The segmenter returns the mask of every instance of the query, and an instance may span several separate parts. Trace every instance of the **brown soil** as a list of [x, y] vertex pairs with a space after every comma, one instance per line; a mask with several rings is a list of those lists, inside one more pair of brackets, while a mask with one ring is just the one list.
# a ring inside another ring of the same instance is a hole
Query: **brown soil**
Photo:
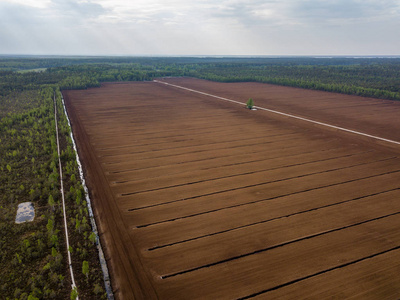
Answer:
[[[400, 160], [396, 146], [278, 116], [264, 111], [250, 111], [241, 106], [155, 82], [137, 82], [122, 84], [105, 84], [100, 88], [81, 91], [65, 91], [64, 95], [81, 156], [83, 160], [102, 239], [105, 245], [115, 294], [118, 299], [163, 299], [312, 298], [319, 299], [328, 297], [374, 299], [397, 298], [400, 293], [400, 201]], [[257, 105], [395, 140], [400, 140], [399, 120], [400, 103], [254, 83], [215, 83], [196, 79], [168, 78], [168, 82], [243, 102], [252, 97]]]

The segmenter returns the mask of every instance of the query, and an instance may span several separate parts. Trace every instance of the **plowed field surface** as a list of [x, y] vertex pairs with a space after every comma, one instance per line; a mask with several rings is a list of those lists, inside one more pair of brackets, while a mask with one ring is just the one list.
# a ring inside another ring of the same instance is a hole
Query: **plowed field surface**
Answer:
[[[110, 268], [115, 295], [119, 299], [280, 299], [328, 298], [398, 299], [400, 294], [400, 146], [260, 110], [250, 111], [242, 106], [213, 97], [156, 82], [136, 82], [123, 84], [105, 84], [100, 88], [77, 91], [65, 91], [64, 96], [85, 170], [96, 215]], [[400, 141], [400, 103], [255, 83], [218, 83], [186, 78], [167, 78], [165, 82], [242, 102], [252, 96], [256, 105], [396, 141]]]

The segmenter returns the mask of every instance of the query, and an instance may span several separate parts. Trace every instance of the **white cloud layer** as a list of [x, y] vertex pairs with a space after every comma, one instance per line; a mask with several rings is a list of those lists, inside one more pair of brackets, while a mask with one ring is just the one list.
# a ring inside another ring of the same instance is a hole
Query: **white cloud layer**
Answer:
[[396, 0], [228, 0], [217, 1], [212, 0], [129, 0], [0, 0], [0, 54], [52, 54], [75, 55], [400, 55], [400, 39], [398, 39], [398, 30], [400, 23], [400, 2]]

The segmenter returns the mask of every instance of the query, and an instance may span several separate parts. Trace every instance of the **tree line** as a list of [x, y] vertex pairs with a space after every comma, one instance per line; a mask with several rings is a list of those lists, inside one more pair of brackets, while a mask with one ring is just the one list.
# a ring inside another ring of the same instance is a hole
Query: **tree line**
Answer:
[[[301, 57], [271, 58], [266, 57], [245, 58], [229, 57], [225, 58], [205, 57], [169, 57], [165, 58], [159, 57], [95, 57], [93, 58], [15, 58], [7, 60], [0, 58], [0, 96], [6, 96], [16, 92], [39, 89], [42, 85], [58, 86], [62, 89], [81, 89], [100, 86], [101, 82], [124, 81], [136, 81], [151, 80], [158, 77], [171, 76], [187, 76], [225, 82], [252, 81], [355, 95], [385, 99], [400, 100], [400, 58], [347, 58], [343, 57], [329, 58]], [[46, 70], [20, 73], [15, 70], [46, 66]]]
[[185, 74], [186, 75], [215, 81], [226, 82], [233, 82], [246, 81], [266, 83], [332, 92], [385, 99], [400, 100], [400, 63], [384, 63], [380, 64], [327, 66], [304, 65], [278, 66], [236, 64], [230, 64], [226, 65], [222, 68], [218, 64], [206, 65], [190, 71]]

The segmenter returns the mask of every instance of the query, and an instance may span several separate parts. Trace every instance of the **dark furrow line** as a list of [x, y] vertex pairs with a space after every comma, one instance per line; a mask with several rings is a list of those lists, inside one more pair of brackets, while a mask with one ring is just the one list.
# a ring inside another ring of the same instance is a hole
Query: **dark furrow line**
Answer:
[[[192, 138], [190, 139], [183, 140], [177, 141], [170, 140], [154, 143], [135, 144], [125, 146], [125, 148], [132, 148], [146, 146], [160, 145], [165, 144], [169, 144], [177, 142], [186, 142], [193, 141], [196, 139]], [[136, 152], [128, 152], [128, 153], [113, 155], [110, 154], [97, 156], [100, 157], [109, 157], [128, 154], [134, 153], [138, 153]], [[159, 150], [163, 150], [165, 149], [161, 149]], [[149, 151], [153, 151], [155, 150], [151, 150]], [[168, 149], [170, 149], [169, 147]], [[114, 150], [113, 148], [112, 150]]]
[[[293, 216], [326, 208], [351, 202], [360, 200], [366, 198], [375, 196], [398, 190], [400, 189], [399, 187], [375, 193], [358, 197], [329, 204], [293, 213], [277, 217], [248, 224], [235, 227], [220, 231], [191, 238], [189, 239], [179, 241], [171, 243], [148, 248], [147, 251], [153, 251], [172, 246], [200, 239], [233, 231], [266, 223]], [[262, 200], [257, 202], [267, 201], [276, 199], [288, 196], [293, 194], [290, 194]], [[292, 193], [297, 194], [307, 192], [303, 191], [298, 193]]]
[[[233, 147], [229, 147], [229, 146], [213, 149], [209, 149], [192, 151], [183, 153], [173, 154], [163, 155], [151, 157], [142, 158], [141, 161], [146, 160], [152, 160], [158, 158], [162, 158], [171, 157], [190, 154], [202, 152], [212, 152], [216, 150], [221, 150], [226, 149], [228, 148], [233, 149], [252, 146], [256, 145], [271, 144], [277, 142], [285, 141], [291, 137], [287, 137], [289, 138], [282, 139], [275, 141], [265, 142], [261, 142], [252, 144], [248, 144], [240, 145]], [[126, 153], [129, 154], [139, 154], [151, 152], [155, 152], [167, 150], [171, 150], [169, 149], [157, 149], [159, 150], [144, 151], [132, 153]], [[122, 161], [117, 161], [115, 162], [105, 162], [102, 164], [107, 165], [112, 165], [122, 163]], [[187, 148], [203, 146], [205, 144], [202, 144], [198, 145], [181, 147], [183, 148]], [[175, 148], [170, 148], [173, 149], [182, 149], [179, 147]], [[293, 140], [297, 140], [301, 138], [296, 138], [294, 139], [290, 139]], [[224, 143], [226, 142], [220, 142], [222, 143], [220, 144]], [[228, 142], [226, 143], [230, 143], [232, 142]]]
[[[211, 210], [190, 215], [179, 217], [157, 222], [146, 224], [136, 226], [133, 228], [144, 228], [146, 227], [160, 224], [188, 218], [200, 215], [208, 214], [214, 212], [232, 208], [244, 206], [256, 203], [273, 200], [276, 199], [286, 196], [294, 195], [297, 194], [313, 190], [317, 190], [323, 188], [339, 185], [345, 183], [347, 183], [360, 180], [360, 179], [356, 179], [358, 180], [352, 180], [344, 182], [334, 184], [330, 184], [322, 187], [306, 189], [306, 190], [296, 192], [278, 196], [276, 197], [269, 198], [253, 201], [234, 205], [230, 206], [226, 206], [221, 208]], [[385, 175], [397, 172], [399, 172], [400, 170], [396, 170], [398, 171], [385, 173], [379, 175]], [[127, 211], [136, 210], [138, 209], [136, 209], [131, 209]], [[361, 179], [365, 179], [370, 177], [364, 177], [366, 178], [361, 178]], [[376, 176], [370, 176], [371, 178]], [[155, 205], [153, 206], [157, 206], [159, 205]]]
[[[284, 141], [291, 138], [286, 138], [288, 139], [277, 140], [279, 141], [262, 142], [251, 144], [241, 145], [232, 147], [218, 148], [217, 150], [230, 149], [236, 149], [245, 147], [249, 147], [257, 145], [263, 145], [272, 144], [276, 142], [279, 142]], [[234, 154], [232, 155], [223, 155], [217, 156], [210, 158], [205, 158], [194, 160], [179, 162], [167, 164], [161, 166], [168, 166], [193, 162], [197, 162], [206, 160], [223, 158], [226, 157], [236, 156], [240, 154]], [[152, 160], [156, 158], [161, 158], [178, 156], [185, 155], [193, 153], [194, 152], [190, 152], [186, 153], [174, 154], [170, 155], [146, 158], [142, 158], [141, 161], [146, 160]], [[125, 170], [108, 172], [111, 174], [112, 173], [120, 173], [138, 170], [142, 170], [147, 169], [155, 167], [153, 166], [149, 167], [145, 167]], [[111, 165], [121, 163], [123, 162], [114, 162], [112, 163], [102, 163], [105, 165]], [[215, 151], [217, 149], [214, 149], [210, 150], [204, 150], [204, 152], [211, 152]], [[296, 146], [290, 146], [292, 147], [286, 147], [282, 149], [287, 149], [295, 147]], [[253, 153], [258, 153], [263, 151], [256, 151], [254, 152], [250, 152]], [[302, 138], [296, 138], [294, 139], [290, 139], [293, 140], [297, 140]]]
[[[161, 187], [145, 190], [128, 193], [121, 194], [121, 196], [133, 195], [145, 192], [157, 191], [160, 190], [174, 188], [182, 186], [196, 184], [211, 181], [222, 179], [230, 178], [247, 175], [261, 173], [261, 172], [270, 171], [292, 167], [310, 164], [320, 162], [333, 160], [335, 159], [349, 157], [365, 153], [371, 152], [372, 150], [360, 152], [359, 153], [349, 154], [344, 155], [330, 158], [326, 158], [307, 162], [304, 162], [287, 165], [275, 167], [268, 169], [264, 169], [256, 171], [247, 172], [223, 176], [207, 179], [178, 184], [167, 186]], [[130, 182], [129, 180], [125, 182]]]
[[[113, 157], [123, 155], [137, 154], [144, 153], [158, 152], [160, 151], [180, 149], [195, 147], [203, 146], [206, 144], [200, 143], [202, 144], [195, 145], [176, 147], [164, 148], [160, 149], [148, 150], [133, 152], [129, 152], [117, 155], [106, 155], [102, 156], [100, 155], [97, 157]], [[213, 145], [238, 142], [252, 140], [258, 140], [272, 137], [283, 136], [293, 135], [296, 133], [289, 133], [287, 134], [279, 134], [268, 136], [262, 136], [254, 138], [238, 139], [225, 141], [221, 141], [209, 143], [207, 143], [207, 145]], [[209, 150], [211, 149], [207, 149], [205, 150], [197, 150], [200, 152], [208, 151], [212, 151], [216, 149]], [[102, 163], [105, 164], [116, 164], [120, 162], [110, 162], [108, 163]], [[170, 144], [174, 142], [168, 141], [170, 142], [165, 142], [159, 144]], [[159, 156], [162, 157], [174, 156], [177, 154], [172, 154], [174, 155]], [[263, 142], [266, 143], [270, 143], [275, 142], [277, 141], [273, 141], [269, 142]], [[260, 143], [254, 143], [256, 144], [251, 144], [253, 145], [262, 144]], [[146, 144], [143, 144], [139, 146], [146, 146]], [[283, 140], [277, 140], [279, 141], [283, 141], [286, 139], [281, 139]], [[188, 153], [197, 153], [192, 151]], [[154, 157], [152, 157], [148, 159], [154, 159]], [[147, 144], [150, 145], [156, 145], [154, 144]], [[247, 145], [241, 145], [244, 146], [249, 146]], [[223, 148], [218, 148], [221, 149], [225, 149]]]
[[[194, 121], [201, 121], [205, 119], [209, 120], [210, 118], [216, 120], [215, 122], [217, 122], [216, 126], [220, 126], [225, 124], [217, 117], [224, 116], [223, 112], [220, 114], [207, 114], [195, 116], [192, 116]], [[141, 118], [135, 118], [133, 114], [116, 114], [118, 118], [119, 117], [127, 117], [131, 120], [126, 122], [126, 124], [131, 125], [133, 125], [134, 128], [138, 123], [138, 121], [141, 122]], [[107, 117], [99, 117], [95, 120], [99, 119], [101, 121], [91, 121], [88, 126], [96, 127], [98, 125], [102, 125], [106, 124], [101, 120], [107, 120]], [[183, 116], [174, 116], [174, 119], [187, 121], [187, 117]], [[152, 110], [152, 114], [155, 119], [159, 114], [153, 112]], [[140, 126], [140, 129], [145, 128], [147, 128], [144, 126]], [[166, 130], [167, 132], [170, 131], [174, 131], [172, 130]], [[192, 104], [191, 106], [187, 107], [193, 108]], [[179, 131], [179, 128], [174, 129]], [[212, 127], [205, 127], [208, 128], [214, 128]], [[93, 114], [94, 117], [97, 114]], [[154, 108], [154, 106], [151, 107]]]
[[[159, 136], [153, 137], [149, 137], [145, 134], [135, 135], [129, 134], [125, 135], [121, 135], [121, 137], [129, 137], [140, 138], [140, 135], [143, 135], [147, 137], [145, 139], [141, 138], [141, 140], [149, 140], [160, 139], [160, 137]], [[106, 148], [99, 148], [98, 150], [102, 151], [105, 150], [113, 150], [117, 149], [126, 148], [134, 146], [138, 146], [135, 144], [131, 144], [133, 145], [128, 145], [118, 146]], [[165, 136], [162, 138], [174, 138], [183, 137], [194, 136], [191, 134], [178, 134], [174, 135]], [[201, 135], [209, 135], [207, 134], [218, 132], [219, 134], [222, 130], [213, 130], [215, 131], [200, 132], [196, 131], [196, 136]], [[221, 132], [235, 132], [235, 130], [234, 130], [229, 129]], [[272, 130], [266, 130], [265, 132], [274, 131]], [[195, 138], [190, 138], [186, 140], [192, 140]], [[235, 126], [239, 128], [241, 127], [239, 126]]]
[[[169, 136], [185, 136], [190, 135], [191, 132], [198, 132], [203, 133], [220, 132], [217, 128], [221, 125], [216, 124], [218, 125], [214, 126], [197, 128], [185, 128], [183, 132], [181, 129], [159, 130], [156, 131], [152, 130], [149, 132], [144, 132], [142, 131], [148, 129], [148, 127], [144, 126], [143, 125], [140, 129], [136, 126], [130, 129], [132, 129], [137, 131], [136, 133], [132, 133], [128, 129], [126, 135], [133, 136], [145, 136], [146, 138], [153, 139], [158, 137], [149, 137], [149, 135], [157, 135], [161, 134], [163, 135], [168, 134], [172, 134]], [[227, 131], [232, 131], [232, 128], [241, 128], [241, 126], [239, 125], [234, 125], [224, 130]], [[111, 134], [113, 132], [106, 132]], [[204, 131], [199, 131], [199, 130], [203, 130]]]
[[349, 228], [357, 226], [374, 221], [400, 214], [400, 211], [398, 211], [393, 213], [382, 216], [368, 220], [345, 226], [338, 228], [333, 229], [320, 232], [321, 233], [314, 234], [282, 243], [269, 247], [257, 250], [247, 253], [231, 257], [231, 258], [224, 259], [217, 262], [207, 264], [193, 268], [166, 275], [161, 276], [162, 279], [165, 279], [177, 276], [196, 271], [202, 269], [207, 268], [246, 257], [256, 254], [264, 252], [298, 242], [310, 239]]
[[[128, 211], [132, 211], [139, 210], [156, 206], [159, 206], [177, 202], [185, 201], [189, 200], [203, 197], [222, 193], [242, 189], [253, 187], [261, 185], [285, 181], [297, 178], [301, 178], [318, 174], [328, 173], [334, 171], [346, 169], [358, 166], [372, 164], [370, 163], [380, 162], [388, 160], [390, 160], [397, 157], [391, 157], [393, 158], [388, 158], [380, 160], [367, 163], [357, 164], [349, 166], [331, 169], [318, 172], [310, 173], [292, 177], [287, 177], [287, 178], [270, 181], [265, 182], [261, 183], [248, 185], [220, 191], [189, 197], [187, 198], [174, 200], [157, 204], [130, 209], [128, 209]], [[392, 172], [387, 172], [390, 173]]]
[[[337, 147], [324, 149], [324, 150], [309, 151], [305, 151], [301, 149], [295, 150], [298, 151], [294, 154], [292, 154], [284, 156], [277, 156], [271, 157], [268, 159], [274, 159], [282, 157], [290, 157], [295, 156], [301, 154], [307, 154], [321, 151], [321, 152], [337, 150], [343, 149], [342, 145]], [[233, 163], [231, 164], [224, 164], [216, 166], [203, 168], [199, 168], [198, 170], [208, 170], [220, 167], [223, 167], [230, 166], [238, 164], [243, 164], [241, 163]], [[220, 156], [212, 158], [208, 158], [207, 160], [220, 160], [218, 159], [229, 157], [241, 155], [242, 154], [234, 154], [232, 155], [228, 155]], [[173, 163], [175, 164], [170, 164], [161, 166], [157, 166], [147, 167], [146, 169], [160, 168], [173, 166], [179, 163]], [[247, 155], [253, 155], [266, 152], [264, 151], [266, 150], [255, 150], [257, 151], [248, 152]], [[280, 149], [283, 150], [299, 148], [298, 146], [294, 145]], [[130, 172], [134, 171], [143, 170], [144, 169], [138, 169], [136, 170], [125, 170], [122, 172]], [[174, 174], [179, 174], [184, 172], [186, 171], [182, 171], [175, 173], [171, 173]], [[107, 175], [114, 174], [113, 172], [106, 172]], [[189, 164], [193, 162], [191, 161], [187, 161], [189, 162], [183, 162]], [[161, 177], [159, 176], [148, 177], [150, 178]], [[300, 152], [300, 151], [304, 151], [305, 152]]]
[[[250, 163], [263, 161], [275, 159], [280, 158], [287, 158], [296, 156], [300, 155], [304, 155], [319, 152], [324, 152], [338, 150], [343, 149], [343, 147], [339, 146], [338, 147], [325, 149], [321, 150], [314, 150], [316, 151], [310, 150], [312, 151], [297, 152], [293, 154], [287, 155], [281, 155], [273, 157], [270, 157], [266, 159], [259, 159], [248, 161], [241, 163], [233, 163], [222, 165], [215, 167], [211, 167], [201, 169], [203, 170], [208, 170], [221, 167], [226, 167], [239, 165], [247, 163]], [[294, 148], [297, 146], [290, 146], [292, 147], [283, 148], [286, 149]], [[262, 151], [261, 151], [259, 152], [264, 152]], [[254, 154], [252, 153], [251, 153], [249, 154]]]
[[[221, 119], [217, 118], [214, 117], [217, 115], [203, 115], [199, 115], [199, 117], [195, 117], [191, 118], [191, 120], [196, 121], [201, 121], [205, 119], [209, 120], [211, 118], [218, 120], [212, 123], [214, 124], [215, 122], [215, 126], [203, 127], [202, 125], [201, 128], [207, 129], [214, 128], [217, 126], [225, 125], [227, 123], [225, 122], [220, 122]], [[145, 126], [137, 126], [138, 122], [131, 118], [134, 116], [131, 114], [125, 114], [132, 120], [125, 123], [128, 124], [132, 124], [135, 129], [140, 130], [145, 129], [149, 129]], [[101, 121], [93, 121], [88, 124], [89, 128], [91, 127], [96, 128], [100, 125], [105, 125], [104, 121], [99, 120]], [[175, 132], [181, 129], [177, 127], [176, 129], [172, 129], [160, 131], [161, 132]], [[175, 119], [179, 120], [180, 119], [187, 120], [187, 117], [179, 117], [175, 116]], [[190, 130], [195, 130], [198, 128], [194, 128]], [[224, 116], [223, 112], [220, 116]], [[109, 119], [106, 117], [102, 118], [105, 119]], [[153, 116], [156, 117], [156, 115]]]
[[[215, 166], [204, 168], [199, 169], [197, 170], [201, 171], [209, 170], [217, 168], [226, 167], [237, 166], [245, 164], [258, 162], [271, 160], [279, 158], [287, 158], [296, 156], [301, 155], [305, 155], [317, 152], [326, 152], [341, 149], [344, 147], [338, 147], [336, 148], [332, 148], [321, 150], [310, 151], [298, 152], [294, 154], [286, 155], [281, 155], [273, 157], [256, 159], [254, 160], [245, 161], [237, 163], [232, 163]], [[131, 182], [135, 182], [143, 179], [138, 179], [136, 180], [129, 180], [115, 181], [111, 183], [117, 184]], [[145, 179], [151, 179], [158, 178], [163, 176], [165, 175], [161, 175], [159, 176], [148, 177]], [[185, 173], [185, 171], [181, 171], [183, 172], [172, 173], [175, 175], [183, 173]], [[259, 153], [264, 151], [259, 151], [257, 152], [253, 152], [249, 154]], [[292, 146], [284, 149], [288, 149], [296, 147], [297, 146]], [[360, 152], [358, 153], [363, 153], [372, 151], [374, 150], [370, 150], [368, 151]]]
[[391, 248], [362, 258], [333, 267], [313, 274], [300, 278], [281, 284], [274, 287], [257, 292], [240, 298], [237, 298], [237, 300], [243, 300], [252, 298], [265, 293], [297, 283], [326, 273], [339, 269], [370, 259], [393, 251], [398, 250], [400, 249], [400, 246], [396, 246]]
[[[211, 149], [197, 150], [186, 152], [171, 154], [162, 155], [142, 158], [141, 161], [145, 160], [149, 160], [161, 158], [172, 157], [182, 155], [192, 154], [199, 153], [208, 152], [212, 152], [216, 150], [220, 150], [228, 148], [228, 147], [223, 147], [221, 148]], [[236, 146], [234, 147], [229, 147], [231, 149], [250, 146], [254, 145], [258, 145], [270, 143], [274, 143], [272, 142], [260, 142], [262, 143], [249, 144]], [[106, 162], [102, 164], [108, 165], [117, 164], [121, 162]], [[193, 146], [186, 146], [182, 148], [191, 147], [197, 147], [205, 145], [203, 144], [199, 145]], [[154, 152], [167, 150], [165, 149], [160, 149], [158, 150], [151, 151]], [[145, 153], [148, 151], [143, 151], [145, 152], [136, 152], [135, 154]], [[122, 155], [133, 154], [131, 153], [126, 153], [124, 154], [120, 154]], [[277, 140], [279, 141], [277, 142], [287, 140], [285, 139], [281, 139], [283, 140]], [[101, 157], [107, 157], [105, 156], [98, 156]], [[174, 148], [177, 149], [181, 149], [179, 148]], [[221, 142], [221, 144], [223, 143], [225, 142]], [[113, 155], [114, 157], [117, 155]], [[109, 157], [112, 156], [111, 154]]]
[[[150, 137], [149, 137], [145, 134], [141, 134], [139, 135], [125, 135], [122, 137], [132, 137], [133, 139], [148, 140], [160, 139], [160, 136]], [[99, 151], [112, 150], [130, 147], [131, 147], [137, 144], [133, 144], [129, 145], [123, 145], [119, 146], [107, 147], [98, 148]], [[178, 135], [173, 135], [167, 136], [165, 137], [170, 138], [185, 137], [191, 135], [189, 134], [182, 134]], [[214, 133], [211, 131], [210, 132], [198, 133], [206, 135], [210, 133]], [[148, 137], [144, 139], [140, 136], [143, 135]], [[94, 145], [98, 145], [99, 144], [95, 142]], [[156, 134], [158, 134], [158, 132], [153, 133]]]
[[[98, 150], [111, 150], [129, 148], [133, 148], [137, 147], [148, 146], [164, 144], [169, 144], [179, 142], [186, 142], [199, 140], [195, 138], [197, 137], [193, 137], [191, 138], [187, 138], [180, 140], [176, 141], [172, 140], [167, 140], [162, 142], [152, 143], [147, 143], [137, 144], [133, 143], [133, 144], [116, 147], [110, 148], [104, 148]], [[119, 155], [112, 155], [108, 154], [110, 155], [102, 155], [98, 157], [104, 157], [117, 156]], [[175, 149], [175, 148], [162, 148], [164, 149], [159, 149], [158, 151], [170, 149]], [[160, 137], [156, 137], [154, 138], [150, 138], [153, 139], [160, 139]], [[178, 149], [182, 147], [180, 147], [176, 147], [177, 150]], [[151, 139], [145, 139], [146, 141]], [[136, 153], [141, 153], [139, 152], [133, 152]], [[258, 137], [256, 138], [262, 138], [260, 137], [262, 136]], [[232, 141], [228, 141], [226, 142], [230, 142]], [[176, 138], [176, 137], [177, 136], [173, 137]], [[172, 137], [167, 137], [170, 138]], [[188, 146], [183, 146], [186, 147]]]
[[[170, 143], [170, 141], [162, 141], [164, 142], [152, 143], [136, 144], [120, 146], [109, 148], [99, 148], [99, 150], [113, 150], [117, 148], [123, 148], [135, 146], [140, 146], [157, 145], [166, 143]], [[237, 139], [240, 140], [244, 140], [260, 138], [268, 137], [273, 136], [278, 136], [281, 134], [267, 135], [268, 136], [264, 135], [266, 133], [275, 132], [277, 131], [271, 130], [266, 130], [258, 136], [256, 137], [245, 139]], [[197, 134], [192, 138], [186, 139], [189, 140], [196, 140], [196, 136], [199, 135], [206, 135], [212, 132], [207, 132], [205, 133]], [[153, 137], [155, 138], [150, 138], [144, 140], [155, 139], [160, 139], [160, 137]], [[289, 134], [293, 134], [297, 133], [293, 131], [289, 133], [285, 133], [285, 135]], [[176, 136], [169, 136], [167, 137], [163, 137], [165, 138], [178, 137]], [[180, 135], [183, 136], [189, 136], [187, 135]], [[236, 141], [238, 140], [234, 140], [232, 141]], [[216, 142], [219, 143], [221, 142]]]

